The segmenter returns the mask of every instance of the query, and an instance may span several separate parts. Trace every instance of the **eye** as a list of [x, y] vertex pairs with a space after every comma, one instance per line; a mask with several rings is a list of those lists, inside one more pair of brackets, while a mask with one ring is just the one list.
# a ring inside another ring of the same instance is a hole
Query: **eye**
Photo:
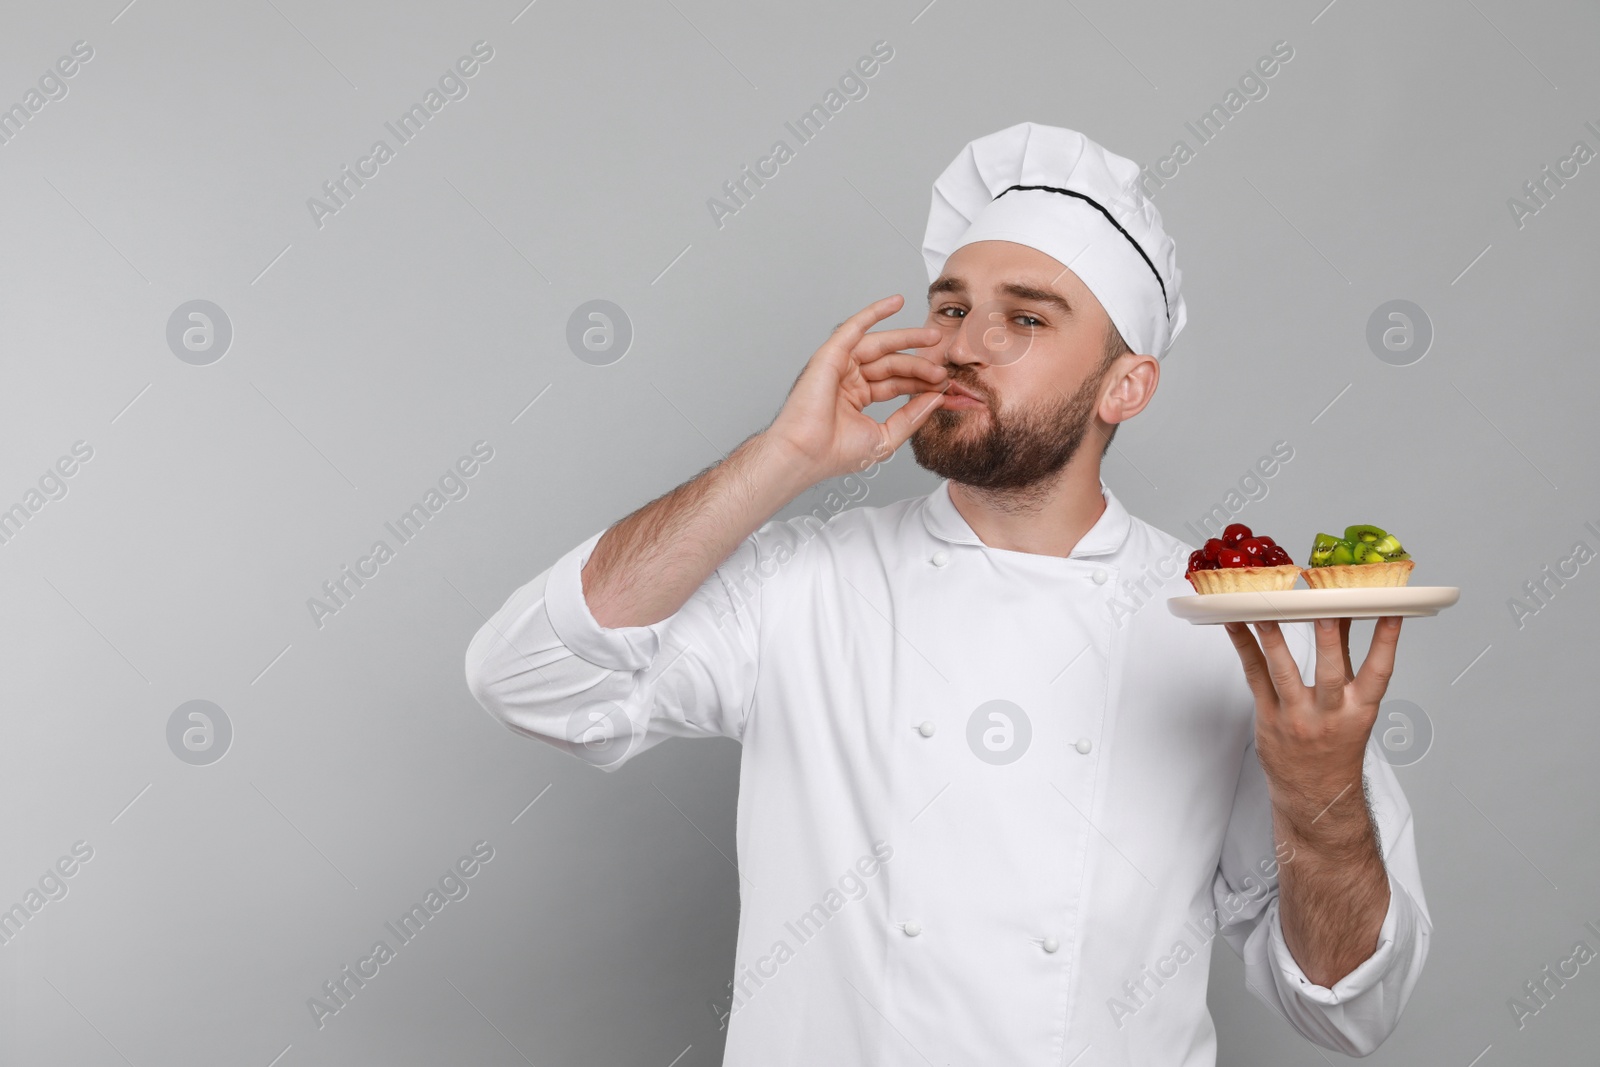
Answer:
[[1024, 319], [1029, 320], [1025, 325], [1031, 329], [1044, 325], [1043, 320], [1026, 313], [1019, 313], [1012, 319]]
[[[949, 318], [953, 317], [958, 318], [965, 318], [965, 309], [956, 305], [948, 305], [941, 308], [936, 311], [936, 316]], [[960, 314], [956, 316], [946, 315], [946, 312], [957, 312]]]

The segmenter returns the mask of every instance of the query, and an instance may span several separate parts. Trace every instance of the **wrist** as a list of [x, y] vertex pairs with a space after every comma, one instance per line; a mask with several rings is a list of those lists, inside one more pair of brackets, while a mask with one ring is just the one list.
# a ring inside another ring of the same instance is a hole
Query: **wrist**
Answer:
[[751, 477], [764, 489], [769, 489], [784, 497], [781, 503], [785, 504], [829, 476], [800, 448], [766, 430], [753, 435], [740, 449], [748, 449]]
[[1328, 858], [1354, 860], [1374, 847], [1376, 838], [1363, 793], [1353, 789], [1325, 808], [1301, 804], [1284, 805], [1272, 804], [1272, 815], [1276, 838], [1297, 852], [1302, 850]]

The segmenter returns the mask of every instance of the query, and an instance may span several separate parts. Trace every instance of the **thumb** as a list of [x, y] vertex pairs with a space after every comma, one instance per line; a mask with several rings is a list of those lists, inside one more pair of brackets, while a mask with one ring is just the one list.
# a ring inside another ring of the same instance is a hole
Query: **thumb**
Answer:
[[944, 394], [943, 389], [915, 393], [884, 422], [885, 447], [891, 452], [899, 447], [929, 418], [932, 412], [937, 409]]

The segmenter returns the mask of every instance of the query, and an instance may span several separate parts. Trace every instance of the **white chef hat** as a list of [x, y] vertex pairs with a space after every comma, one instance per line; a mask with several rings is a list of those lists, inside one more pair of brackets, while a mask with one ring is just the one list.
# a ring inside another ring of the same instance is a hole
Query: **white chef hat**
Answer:
[[1007, 240], [1043, 251], [1071, 269], [1096, 296], [1132, 351], [1161, 358], [1187, 322], [1173, 240], [1163, 231], [1160, 214], [1138, 184], [1140, 169], [1135, 162], [1113, 153], [1075, 130], [1024, 122], [971, 141], [935, 181], [922, 251], [931, 284], [955, 249], [980, 240]]

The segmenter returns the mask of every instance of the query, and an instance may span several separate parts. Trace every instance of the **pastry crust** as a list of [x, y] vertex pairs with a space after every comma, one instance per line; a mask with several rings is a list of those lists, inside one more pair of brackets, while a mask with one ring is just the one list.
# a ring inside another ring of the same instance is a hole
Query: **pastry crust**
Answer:
[[1407, 585], [1415, 560], [1400, 560], [1374, 563], [1335, 565], [1301, 569], [1301, 574], [1310, 588], [1343, 588], [1398, 587]]
[[1278, 591], [1291, 589], [1302, 570], [1294, 564], [1276, 566], [1234, 567], [1191, 571], [1186, 576], [1198, 593], [1205, 594], [1256, 591]]

